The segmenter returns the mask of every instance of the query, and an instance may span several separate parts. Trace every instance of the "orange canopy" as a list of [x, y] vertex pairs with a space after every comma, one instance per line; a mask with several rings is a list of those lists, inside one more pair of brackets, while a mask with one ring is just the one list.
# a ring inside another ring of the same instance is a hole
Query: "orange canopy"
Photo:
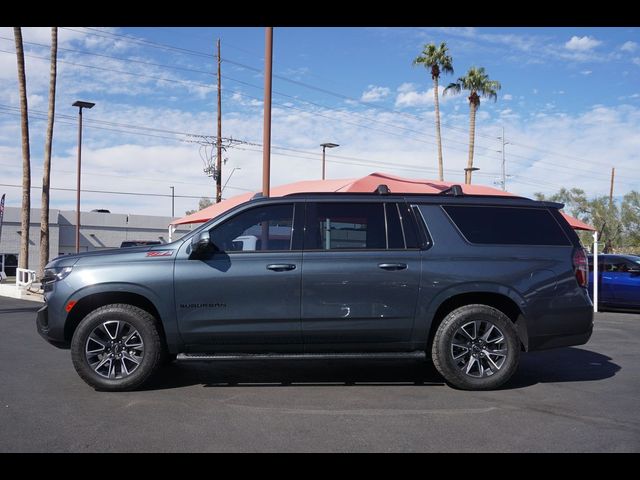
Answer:
[[[374, 192], [379, 185], [385, 184], [393, 194], [437, 194], [457, 183], [418, 179], [409, 179], [376, 172], [364, 177], [356, 179], [324, 180], [300, 181], [272, 188], [269, 196], [278, 197], [296, 193], [311, 192], [315, 193], [334, 192], [346, 192], [359, 193]], [[251, 199], [255, 193], [248, 192], [222, 201], [192, 214], [171, 222], [172, 225], [203, 223]], [[461, 184], [464, 195], [474, 195], [515, 196], [514, 194], [487, 186]], [[574, 229], [595, 230], [590, 226], [572, 217], [562, 213]]]

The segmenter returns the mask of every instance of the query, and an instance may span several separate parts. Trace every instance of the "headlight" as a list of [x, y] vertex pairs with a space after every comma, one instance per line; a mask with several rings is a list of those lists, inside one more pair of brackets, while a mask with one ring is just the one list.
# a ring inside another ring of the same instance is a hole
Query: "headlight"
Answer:
[[42, 280], [42, 284], [50, 283], [62, 280], [67, 277], [72, 270], [71, 266], [66, 267], [48, 268], [44, 270], [44, 274]]

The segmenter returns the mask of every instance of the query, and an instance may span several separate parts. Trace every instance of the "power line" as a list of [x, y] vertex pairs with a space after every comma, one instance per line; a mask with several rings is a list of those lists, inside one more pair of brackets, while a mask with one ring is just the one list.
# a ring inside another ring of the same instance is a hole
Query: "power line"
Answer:
[[[211, 75], [215, 77], [216, 73], [212, 71], [199, 70], [191, 68], [157, 63], [114, 56], [83, 50], [74, 49], [62, 47], [58, 47], [59, 50], [104, 58], [139, 64], [150, 66], [153, 66], [178, 70], [196, 73]], [[27, 45], [33, 45], [46, 48], [49, 48], [49, 45], [33, 42], [24, 41], [23, 43]], [[0, 36], [0, 39], [12, 42], [15, 41], [10, 38]]]
[[[86, 30], [80, 30], [68, 27], [59, 27], [62, 29], [79, 33], [96, 36], [104, 38], [117, 37], [123, 40], [131, 43], [142, 44], [167, 51], [171, 51], [175, 53], [180, 53], [210, 58], [216, 54], [197, 51], [183, 48], [139, 38], [128, 35], [120, 34], [115, 33], [88, 27], [81, 27]], [[93, 33], [95, 32], [101, 32], [99, 33]]]
[[[213, 88], [213, 86], [209, 84], [204, 84], [188, 80], [180, 80], [163, 77], [159, 77], [138, 73], [129, 72], [122, 70], [116, 70], [112, 68], [100, 67], [99, 66], [82, 64], [65, 60], [58, 59], [57, 62], [81, 67], [116, 73], [133, 76], [152, 79], [158, 81], [163, 81], [173, 83], [180, 83], [195, 86], [199, 86], [209, 88]], [[43, 57], [31, 54], [24, 54], [25, 57], [39, 59], [45, 61], [50, 61], [50, 57]], [[9, 51], [0, 49], [0, 52], [8, 54], [15, 55], [15, 51]]]
[[[204, 195], [199, 196], [183, 195], [162, 194], [154, 193], [130, 192], [118, 191], [96, 190], [81, 189], [80, 191], [86, 193], [94, 193], [107, 194], [122, 195], [145, 196], [153, 197], [184, 198], [196, 199], [203, 198], [214, 198]], [[74, 188], [50, 187], [51, 190], [75, 192], [78, 191]], [[0, 186], [9, 187], [22, 188], [22, 185], [14, 184], [8, 184], [0, 183]], [[31, 189], [41, 190], [41, 186], [32, 186]]]

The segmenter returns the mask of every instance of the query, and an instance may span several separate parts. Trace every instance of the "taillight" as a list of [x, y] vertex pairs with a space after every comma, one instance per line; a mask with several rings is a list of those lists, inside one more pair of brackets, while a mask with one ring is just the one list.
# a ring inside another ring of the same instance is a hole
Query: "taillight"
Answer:
[[588, 262], [586, 253], [584, 249], [580, 248], [575, 250], [573, 257], [573, 265], [576, 279], [578, 283], [581, 287], [588, 288]]

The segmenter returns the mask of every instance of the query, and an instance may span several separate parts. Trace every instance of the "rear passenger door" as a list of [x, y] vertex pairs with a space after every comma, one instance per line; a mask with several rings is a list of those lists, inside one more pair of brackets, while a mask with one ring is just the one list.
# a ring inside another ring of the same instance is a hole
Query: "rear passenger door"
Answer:
[[303, 257], [302, 290], [302, 322], [305, 351], [375, 351], [408, 349], [413, 327], [420, 276], [421, 263], [415, 232], [403, 217], [405, 206], [394, 202], [344, 202], [318, 201], [307, 203]]

